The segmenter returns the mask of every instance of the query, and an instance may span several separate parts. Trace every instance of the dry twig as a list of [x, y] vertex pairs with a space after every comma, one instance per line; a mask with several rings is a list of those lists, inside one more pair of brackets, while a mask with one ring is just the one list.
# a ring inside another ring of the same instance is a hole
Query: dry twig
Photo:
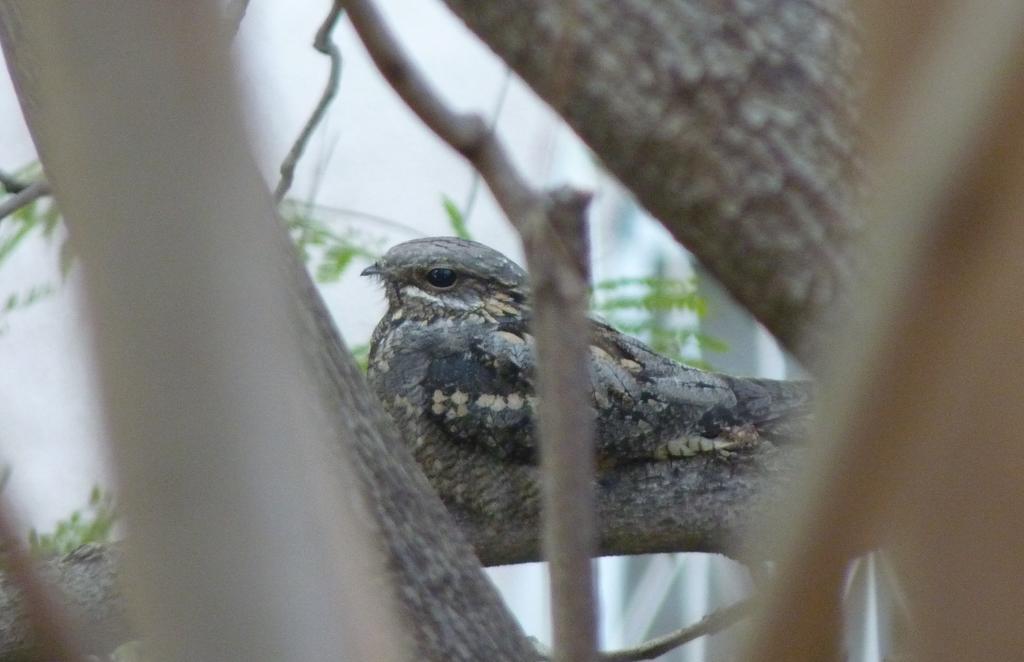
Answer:
[[274, 193], [275, 202], [280, 203], [293, 183], [295, 169], [304, 152], [310, 137], [325, 115], [328, 108], [337, 94], [340, 81], [342, 58], [340, 51], [331, 38], [331, 34], [343, 10], [342, 2], [336, 1], [316, 34], [313, 45], [317, 51], [328, 56], [330, 60], [330, 68], [327, 82], [321, 97], [284, 160], [280, 168], [281, 177]]
[[[504, 107], [513, 77], [512, 71], [506, 66], [505, 72], [488, 124], [491, 132], [496, 132], [497, 124]], [[478, 196], [481, 178], [479, 170], [473, 167], [470, 184], [462, 210], [463, 219], [467, 224], [471, 216]]]
[[750, 598], [710, 613], [697, 623], [676, 630], [663, 636], [649, 640], [635, 647], [602, 654], [601, 662], [631, 662], [654, 659], [674, 649], [701, 637], [719, 632], [744, 619], [753, 614], [756, 608], [756, 599]]
[[20, 209], [45, 196], [51, 194], [51, 188], [49, 184], [46, 180], [38, 180], [19, 190], [10, 197], [0, 203], [0, 220], [16, 212]]
[[583, 228], [587, 197], [567, 190], [539, 193], [528, 184], [484, 120], [476, 115], [459, 115], [449, 109], [405, 55], [371, 2], [363, 0], [345, 0], [349, 18], [378, 68], [398, 94], [426, 125], [475, 166], [523, 240], [534, 296], [534, 326], [538, 355], [539, 424], [544, 498], [544, 550], [550, 564], [555, 660], [592, 660], [596, 653], [596, 624], [591, 557], [595, 548], [592, 429], [587, 388], [588, 330], [586, 316], [586, 254]]

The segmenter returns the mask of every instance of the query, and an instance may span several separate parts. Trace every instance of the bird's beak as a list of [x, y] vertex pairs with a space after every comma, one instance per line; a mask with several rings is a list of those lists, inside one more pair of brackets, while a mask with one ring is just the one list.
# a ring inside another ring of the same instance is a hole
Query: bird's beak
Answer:
[[383, 273], [378, 263], [373, 263], [362, 271], [360, 274], [362, 276], [379, 276]]

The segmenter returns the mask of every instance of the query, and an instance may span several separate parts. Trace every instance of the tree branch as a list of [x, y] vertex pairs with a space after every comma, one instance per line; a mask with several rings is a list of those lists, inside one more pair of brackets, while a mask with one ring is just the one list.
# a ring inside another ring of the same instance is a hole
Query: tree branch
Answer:
[[350, 19], [374, 62], [387, 81], [405, 102], [434, 133], [467, 159], [482, 175], [511, 222], [519, 229], [536, 211], [544, 206], [543, 198], [531, 188], [515, 167], [503, 146], [494, 136], [484, 119], [474, 114], [457, 114], [449, 109], [405, 55], [373, 6], [361, 0], [345, 0]]
[[331, 38], [331, 34], [343, 10], [342, 3], [335, 1], [316, 35], [313, 45], [317, 51], [329, 57], [330, 65], [328, 79], [323, 92], [318, 102], [282, 163], [280, 169], [281, 177], [274, 191], [274, 198], [277, 203], [281, 202], [291, 186], [294, 178], [294, 172], [314, 131], [326, 114], [326, 112], [336, 95], [339, 87], [342, 63], [342, 54]]
[[[744, 560], [759, 559], [758, 550], [745, 546], [750, 529], [762, 523], [803, 467], [806, 456], [803, 449], [762, 443], [737, 462], [708, 457], [614, 468], [597, 485], [599, 555], [614, 555], [693, 551], [725, 553]], [[92, 545], [42, 565], [42, 575], [64, 595], [74, 621], [88, 624], [82, 630], [92, 633], [97, 644], [89, 650], [106, 650], [133, 637], [126, 620], [126, 606], [118, 590], [121, 561], [120, 545], [98, 546]], [[507, 492], [494, 502], [506, 504], [503, 509], [496, 508], [484, 519], [455, 514], [485, 566], [541, 560], [539, 505], [535, 489]], [[411, 490], [425, 478], [408, 475], [404, 493], [387, 496], [387, 476], [400, 461], [385, 455], [379, 460], [360, 444], [361, 463], [372, 462], [371, 479], [379, 481], [383, 508], [395, 518], [408, 511], [409, 525], [395, 524], [398, 529], [432, 518], [430, 504], [417, 500]], [[0, 574], [0, 661], [12, 659], [32, 641], [23, 603], [10, 578]], [[430, 578], [415, 575], [403, 581], [410, 608], [440, 618], [439, 612], [453, 607], [445, 599], [452, 581], [471, 584], [473, 577], [442, 575], [422, 595], [411, 587]], [[431, 537], [401, 547], [396, 556], [405, 564], [409, 556], [426, 553], [427, 545], [442, 549], [453, 542], [449, 533], [439, 531]], [[512, 472], [507, 481], [510, 486], [520, 485], [520, 477]]]
[[[581, 136], [608, 168], [739, 301], [805, 363], [810, 363], [830, 336], [825, 321], [843, 313], [848, 295], [859, 279], [851, 248], [863, 229], [855, 211], [859, 170], [853, 123], [857, 95], [853, 79], [857, 50], [846, 0], [777, 0], [753, 4], [731, 0], [710, 3], [703, 0], [576, 0], [570, 13], [559, 0], [483, 3], [472, 0], [445, 0], [446, 4]], [[571, 38], [572, 68], [551, 67], [566, 48], [564, 36]]]
[[49, 184], [46, 180], [38, 180], [22, 188], [8, 198], [0, 202], [0, 221], [26, 206], [51, 193], [51, 188]]
[[[769, 442], [760, 442], [756, 447], [727, 460], [713, 455], [671, 461], [619, 466], [602, 473], [596, 487], [598, 556], [677, 552], [701, 552], [722, 553], [745, 561], [763, 558], [763, 551], [748, 546], [749, 536], [778, 505], [785, 492], [803, 471], [808, 450], [798, 445], [776, 446]], [[500, 565], [540, 560], [540, 506], [534, 478], [527, 470], [510, 465], [504, 469], [501, 486], [494, 486], [480, 511], [457, 511], [453, 513], [484, 565]]]
[[0, 171], [0, 184], [6, 193], [13, 194], [17, 193], [28, 187], [29, 184], [24, 182], [4, 171]]
[[645, 642], [635, 647], [604, 653], [600, 658], [602, 662], [635, 662], [654, 659], [695, 639], [721, 631], [753, 614], [757, 607], [757, 600], [747, 599], [716, 611], [707, 615], [699, 622], [690, 626], [684, 627], [660, 637]]
[[[491, 114], [487, 124], [491, 132], [496, 132], [498, 122], [506, 101], [513, 77], [511, 70], [506, 67], [505, 73]], [[464, 222], [468, 223], [472, 215], [475, 205], [481, 179], [480, 172], [476, 168], [472, 168], [471, 180], [461, 212]]]

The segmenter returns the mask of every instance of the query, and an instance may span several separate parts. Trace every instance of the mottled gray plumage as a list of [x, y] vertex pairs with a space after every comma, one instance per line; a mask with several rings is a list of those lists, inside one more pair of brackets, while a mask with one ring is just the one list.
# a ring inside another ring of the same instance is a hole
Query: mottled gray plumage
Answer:
[[[475, 500], [495, 498], [494, 485], [490, 496], [481, 496], [480, 489], [505, 475], [495, 466], [516, 467], [519, 479], [537, 462], [537, 439], [534, 427], [534, 344], [529, 328], [531, 314], [526, 273], [506, 257], [480, 243], [454, 238], [427, 238], [399, 244], [363, 273], [381, 278], [390, 306], [372, 336], [368, 371], [370, 383], [448, 505], [471, 506]], [[689, 457], [702, 453], [728, 454], [763, 438], [782, 434], [791, 415], [807, 411], [809, 388], [801, 383], [730, 377], [688, 367], [657, 354], [639, 341], [595, 320], [592, 324], [590, 368], [597, 430], [595, 443], [599, 467]]]

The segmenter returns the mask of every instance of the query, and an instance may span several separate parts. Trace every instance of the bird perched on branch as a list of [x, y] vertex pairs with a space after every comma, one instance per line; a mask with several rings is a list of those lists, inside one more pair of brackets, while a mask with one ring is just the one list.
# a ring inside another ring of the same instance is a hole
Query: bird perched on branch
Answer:
[[[448, 505], [472, 500], [466, 484], [502, 480], [494, 466], [534, 466], [539, 459], [535, 425], [535, 350], [530, 328], [531, 312], [526, 271], [498, 252], [474, 241], [444, 237], [419, 239], [397, 245], [361, 274], [378, 278], [385, 288], [389, 308], [372, 335], [368, 367], [369, 382]], [[595, 448], [599, 467], [733, 453], [764, 438], [776, 439], [789, 433], [789, 421], [807, 413], [810, 401], [807, 383], [733, 377], [694, 369], [660, 355], [639, 341], [597, 321], [591, 321], [590, 370], [596, 428]]]

